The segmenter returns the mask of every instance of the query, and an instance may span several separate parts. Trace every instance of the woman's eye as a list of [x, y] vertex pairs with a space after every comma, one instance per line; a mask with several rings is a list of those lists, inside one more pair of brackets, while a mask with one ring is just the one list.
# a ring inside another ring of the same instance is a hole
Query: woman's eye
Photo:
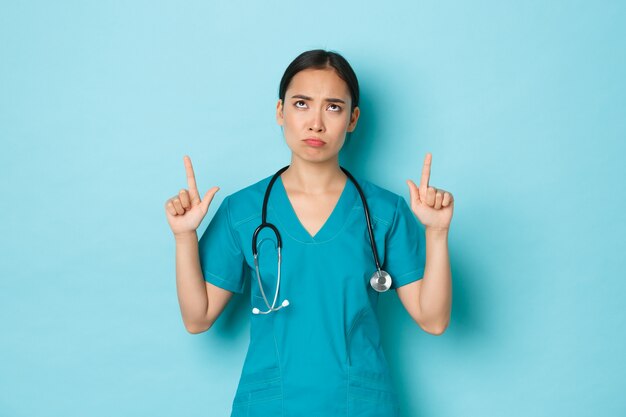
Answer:
[[340, 111], [341, 109], [341, 107], [335, 104], [330, 104], [329, 107], [330, 110], [333, 111]]
[[306, 107], [306, 103], [304, 101], [300, 100], [294, 103], [297, 108], [304, 108]]

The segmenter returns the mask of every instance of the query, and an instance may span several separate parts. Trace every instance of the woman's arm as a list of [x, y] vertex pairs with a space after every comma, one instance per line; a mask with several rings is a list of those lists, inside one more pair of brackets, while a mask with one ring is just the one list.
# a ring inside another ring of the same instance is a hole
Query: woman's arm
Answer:
[[232, 296], [232, 292], [223, 289], [205, 281], [201, 269], [199, 256], [197, 235], [195, 231], [175, 236], [176, 244], [176, 282], [178, 298], [182, 316], [185, 327], [190, 333], [200, 333], [208, 330], [219, 316]]
[[207, 330], [217, 318], [224, 308], [231, 296], [231, 292], [215, 286], [205, 281], [201, 269], [198, 240], [196, 230], [208, 211], [210, 203], [220, 187], [214, 187], [209, 190], [201, 201], [197, 187], [191, 159], [185, 155], [184, 160], [189, 190], [183, 189], [175, 196], [167, 200], [165, 204], [166, 217], [175, 238], [176, 246], [176, 281], [178, 298], [185, 327], [191, 333], [199, 333]]
[[397, 293], [406, 310], [410, 315], [423, 330], [434, 335], [441, 335], [449, 325], [451, 310], [452, 287], [448, 248], [448, 230], [434, 230], [427, 228], [425, 233], [426, 237], [426, 261], [424, 275], [422, 279], [397, 288]]
[[398, 288], [397, 292], [406, 309], [416, 322], [427, 332], [438, 335], [443, 333], [449, 324], [451, 311], [451, 272], [448, 249], [448, 233], [453, 213], [454, 201], [452, 194], [444, 190], [429, 186], [432, 155], [428, 152], [425, 158], [419, 188], [411, 180], [407, 181], [411, 197], [411, 209], [425, 227], [426, 245], [426, 258], [424, 275], [422, 279]]

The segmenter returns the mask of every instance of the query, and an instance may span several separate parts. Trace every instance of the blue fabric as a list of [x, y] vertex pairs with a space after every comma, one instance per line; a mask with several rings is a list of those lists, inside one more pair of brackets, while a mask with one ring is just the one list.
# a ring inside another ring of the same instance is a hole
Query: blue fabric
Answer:
[[[280, 177], [274, 183], [269, 201], [267, 220], [277, 226], [282, 238], [282, 272], [277, 306], [286, 298], [290, 306], [266, 315], [251, 315], [250, 342], [230, 416], [374, 416], [399, 416], [398, 400], [391, 384], [387, 362], [382, 348], [376, 311], [379, 294], [368, 285], [375, 268], [361, 200], [354, 185], [348, 180], [336, 206], [322, 228], [312, 237], [299, 222]], [[271, 175], [225, 198], [199, 241], [200, 258], [205, 280], [230, 291], [242, 292], [246, 278], [250, 280], [250, 305], [264, 311], [268, 308], [261, 295], [254, 267], [251, 242], [253, 232], [260, 223], [263, 197]], [[425, 235], [403, 197], [363, 180], [357, 179], [367, 199], [376, 244], [383, 269], [391, 274], [394, 289], [422, 278], [425, 264]], [[258, 237], [259, 264], [264, 289], [270, 305], [274, 297], [277, 275], [277, 258], [274, 233], [265, 228]]]
[[226, 197], [218, 209], [199, 241], [199, 247], [200, 259], [203, 273], [206, 280], [224, 289], [241, 294], [244, 289], [244, 259], [240, 244], [234, 236], [229, 211], [229, 197]]

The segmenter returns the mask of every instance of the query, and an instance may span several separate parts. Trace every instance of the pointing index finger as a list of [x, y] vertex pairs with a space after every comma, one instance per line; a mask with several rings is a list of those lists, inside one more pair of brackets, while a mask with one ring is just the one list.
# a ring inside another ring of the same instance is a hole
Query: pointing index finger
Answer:
[[187, 176], [187, 180], [189, 191], [191, 195], [192, 200], [199, 199], [199, 195], [196, 183], [195, 176], [190, 158], [186, 154], [184, 157], [184, 162]]
[[422, 172], [421, 180], [420, 184], [420, 188], [424, 189], [428, 188], [432, 158], [432, 154], [431, 153], [427, 153], [425, 158], [423, 167]]

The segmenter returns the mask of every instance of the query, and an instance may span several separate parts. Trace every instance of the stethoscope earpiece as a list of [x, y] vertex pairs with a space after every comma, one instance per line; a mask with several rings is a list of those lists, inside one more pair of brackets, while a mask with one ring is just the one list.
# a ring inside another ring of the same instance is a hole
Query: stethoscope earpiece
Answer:
[[270, 306], [268, 310], [264, 312], [260, 311], [259, 309], [255, 307], [252, 309], [252, 313], [256, 315], [261, 314], [268, 314], [273, 311], [277, 311], [284, 307], [287, 307], [289, 304], [289, 302], [286, 298], [281, 304], [281, 306], [276, 308]]

